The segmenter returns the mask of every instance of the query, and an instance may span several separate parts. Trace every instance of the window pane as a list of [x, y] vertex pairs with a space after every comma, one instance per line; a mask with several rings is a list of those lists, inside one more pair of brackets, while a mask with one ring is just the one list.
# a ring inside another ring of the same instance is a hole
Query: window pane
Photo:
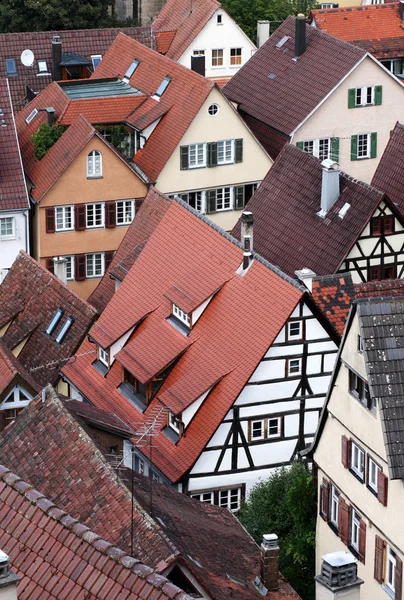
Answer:
[[368, 157], [369, 151], [368, 134], [359, 134], [358, 137], [358, 158], [363, 158]]

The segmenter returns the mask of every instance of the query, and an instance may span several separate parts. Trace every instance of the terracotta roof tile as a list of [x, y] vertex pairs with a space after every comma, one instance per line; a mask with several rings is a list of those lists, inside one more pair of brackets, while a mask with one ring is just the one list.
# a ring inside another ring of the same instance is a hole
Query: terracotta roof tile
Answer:
[[357, 284], [354, 284], [355, 294], [355, 298], [377, 298], [381, 297], [385, 298], [389, 297], [404, 296], [404, 279], [396, 279], [394, 280], [376, 281]]
[[342, 337], [351, 306], [351, 304], [355, 296], [354, 285], [350, 273], [339, 273], [334, 275], [329, 275], [322, 277], [317, 277], [313, 280], [312, 289], [312, 296], [317, 306], [332, 325], [340, 337]]
[[176, 30], [172, 31], [155, 31], [156, 49], [161, 54], [167, 54], [173, 40], [176, 35], [177, 31]]
[[60, 121], [63, 125], [71, 125], [81, 114], [91, 123], [119, 123], [124, 122], [129, 114], [145, 101], [145, 96], [133, 96], [117, 98], [95, 98], [76, 100], [71, 100]]
[[399, 1], [385, 4], [375, 5], [355, 6], [343, 8], [311, 11], [310, 16], [317, 28], [335, 37], [355, 45], [371, 53], [378, 59], [401, 58], [403, 54], [404, 35], [402, 25]]
[[384, 191], [389, 198], [396, 206], [404, 218], [404, 165], [402, 159], [404, 148], [404, 125], [397, 123], [381, 158], [372, 180], [372, 185]]

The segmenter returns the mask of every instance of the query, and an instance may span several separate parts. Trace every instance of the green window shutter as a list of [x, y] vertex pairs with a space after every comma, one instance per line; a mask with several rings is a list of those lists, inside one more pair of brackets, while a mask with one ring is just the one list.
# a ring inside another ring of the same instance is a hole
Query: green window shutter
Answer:
[[358, 136], [356, 135], [352, 135], [351, 138], [351, 161], [357, 160], [358, 159], [357, 155], [358, 149]]
[[243, 160], [243, 140], [242, 138], [240, 139], [236, 139], [235, 142], [235, 163], [241, 163]]
[[354, 88], [352, 88], [348, 90], [348, 108], [355, 108], [356, 104], [356, 89]]
[[339, 160], [339, 139], [338, 137], [334, 137], [332, 138], [331, 139], [331, 159], [338, 163]]
[[208, 214], [216, 212], [216, 190], [214, 189], [212, 190], [207, 190], [206, 195], [206, 213]]
[[374, 97], [374, 101], [375, 105], [381, 105], [382, 103], [382, 86], [375, 86]]
[[376, 158], [377, 154], [377, 133], [375, 132], [373, 133], [371, 133], [371, 150], [370, 157], [372, 158]]
[[235, 210], [241, 210], [244, 208], [245, 202], [244, 186], [238, 186], [240, 187], [235, 187], [234, 191], [235, 195]]
[[305, 143], [301, 141], [296, 143], [296, 147], [302, 150], [303, 150], [304, 144]]
[[180, 169], [183, 170], [187, 170], [188, 168], [189, 160], [188, 158], [189, 154], [188, 150], [188, 146], [181, 146], [180, 149]]
[[217, 166], [217, 144], [216, 142], [212, 142], [207, 144], [207, 166], [209, 167], [213, 167]]

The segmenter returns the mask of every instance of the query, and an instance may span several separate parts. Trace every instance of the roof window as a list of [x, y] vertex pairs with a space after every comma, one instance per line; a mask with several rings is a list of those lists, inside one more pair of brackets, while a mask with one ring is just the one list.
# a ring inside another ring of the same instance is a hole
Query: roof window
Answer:
[[284, 36], [283, 36], [280, 41], [276, 44], [276, 48], [281, 48], [290, 38], [290, 36], [286, 36], [288, 35]]
[[7, 75], [17, 75], [16, 62], [14, 58], [8, 58], [10, 59], [6, 59], [6, 67]]
[[43, 59], [42, 60], [38, 60], [38, 70], [39, 74], [47, 74], [48, 72], [47, 61]]
[[161, 97], [166, 90], [168, 86], [172, 80], [172, 78], [168, 76], [166, 76], [158, 88], [155, 94], [158, 98]]
[[101, 61], [102, 59], [102, 55], [91, 55], [91, 62], [92, 60], [93, 69], [95, 70]]
[[51, 335], [64, 313], [63, 309], [62, 308], [58, 308], [53, 317], [46, 330], [46, 335]]
[[62, 327], [59, 333], [56, 338], [56, 342], [60, 345], [68, 332], [72, 324], [74, 319], [72, 317], [68, 317]]
[[133, 74], [137, 68], [139, 66], [140, 62], [139, 60], [134, 60], [129, 67], [126, 72], [124, 76], [124, 80], [128, 81]]
[[35, 107], [27, 117], [25, 120], [28, 125], [35, 117], [38, 113], [38, 111]]

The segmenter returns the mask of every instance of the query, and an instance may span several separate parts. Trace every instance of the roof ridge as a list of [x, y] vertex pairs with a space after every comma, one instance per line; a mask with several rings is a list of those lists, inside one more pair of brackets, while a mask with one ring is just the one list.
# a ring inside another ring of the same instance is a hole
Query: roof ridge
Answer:
[[357, 304], [361, 304], [368, 303], [373, 304], [389, 302], [394, 301], [400, 302], [404, 302], [404, 295], [398, 296], [384, 296], [379, 294], [379, 295], [364, 297], [358, 296], [360, 297], [353, 299], [353, 303]]
[[359, 179], [358, 179], [351, 175], [341, 170], [341, 175], [346, 179], [351, 182], [359, 185], [367, 190], [375, 192], [379, 194], [385, 195], [385, 192]]

